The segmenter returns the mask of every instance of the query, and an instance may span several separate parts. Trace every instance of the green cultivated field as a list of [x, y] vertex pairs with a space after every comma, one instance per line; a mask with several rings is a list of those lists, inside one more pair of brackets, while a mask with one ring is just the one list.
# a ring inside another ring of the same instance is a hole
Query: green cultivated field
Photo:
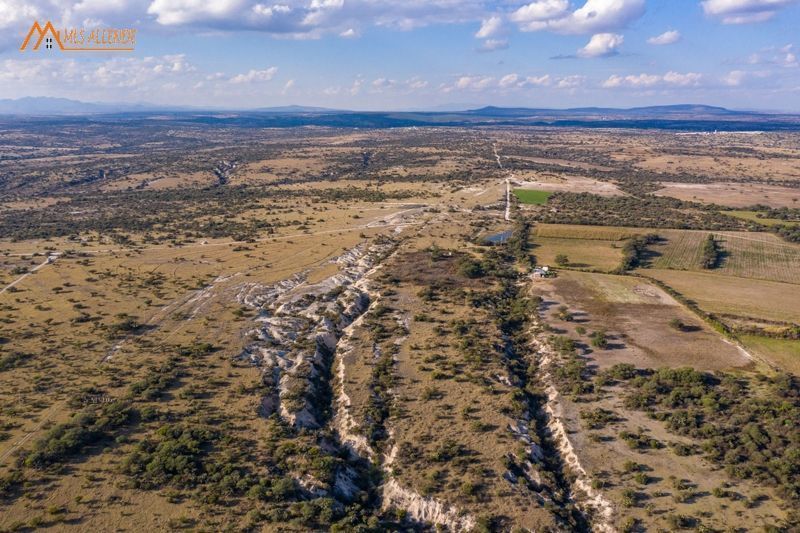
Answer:
[[553, 193], [548, 191], [544, 191], [527, 189], [514, 189], [513, 193], [521, 203], [525, 204], [542, 205], [546, 203], [549, 198]]
[[775, 218], [764, 218], [757, 216], [757, 212], [748, 210], [734, 210], [732, 211], [726, 211], [725, 214], [741, 219], [755, 222], [766, 226], [783, 225], [796, 225], [799, 223], [791, 222]]
[[777, 339], [748, 335], [750, 336], [742, 336], [741, 340], [748, 349], [783, 368], [795, 374], [800, 375], [800, 341], [794, 340]]

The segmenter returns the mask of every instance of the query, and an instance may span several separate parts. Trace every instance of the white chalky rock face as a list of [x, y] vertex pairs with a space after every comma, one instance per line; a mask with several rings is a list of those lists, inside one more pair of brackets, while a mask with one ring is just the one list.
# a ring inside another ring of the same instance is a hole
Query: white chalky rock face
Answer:
[[261, 415], [268, 416], [277, 413], [287, 422], [297, 427], [314, 429], [323, 426], [319, 405], [327, 405], [317, 400], [326, 394], [329, 386], [326, 380], [333, 355], [345, 328], [364, 313], [371, 303], [368, 293], [359, 283], [386, 253], [394, 246], [391, 242], [368, 246], [360, 245], [332, 260], [341, 267], [341, 272], [317, 283], [307, 284], [307, 272], [268, 286], [253, 284], [243, 287], [238, 296], [238, 302], [259, 310], [258, 326], [251, 334], [255, 341], [243, 351], [242, 356], [261, 368], [263, 382], [267, 391], [261, 402]]
[[597, 519], [593, 525], [595, 530], [610, 533], [616, 531], [612, 525], [614, 511], [612, 503], [599, 491], [592, 487], [591, 478], [583, 467], [570, 439], [561, 417], [562, 408], [560, 395], [553, 382], [552, 373], [558, 362], [558, 357], [555, 351], [546, 340], [534, 333], [531, 344], [539, 355], [539, 364], [542, 371], [542, 381], [546, 386], [545, 391], [547, 398], [545, 405], [545, 411], [547, 415], [547, 425], [564, 462], [575, 475], [573, 483], [573, 492], [583, 492], [586, 496], [581, 504], [593, 508], [597, 513]]

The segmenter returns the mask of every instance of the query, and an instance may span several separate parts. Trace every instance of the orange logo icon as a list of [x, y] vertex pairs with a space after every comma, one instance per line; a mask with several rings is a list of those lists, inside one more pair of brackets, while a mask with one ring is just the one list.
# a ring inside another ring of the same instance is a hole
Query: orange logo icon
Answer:
[[33, 36], [38, 37], [30, 50], [35, 51], [39, 50], [42, 43], [45, 42], [45, 49], [53, 49], [55, 44], [60, 51], [67, 52], [87, 51], [110, 52], [126, 52], [133, 51], [135, 46], [136, 30], [128, 28], [122, 29], [109, 28], [88, 30], [84, 28], [69, 28], [62, 31], [57, 30], [49, 20], [43, 26], [35, 20], [20, 47], [21, 52], [28, 50]]

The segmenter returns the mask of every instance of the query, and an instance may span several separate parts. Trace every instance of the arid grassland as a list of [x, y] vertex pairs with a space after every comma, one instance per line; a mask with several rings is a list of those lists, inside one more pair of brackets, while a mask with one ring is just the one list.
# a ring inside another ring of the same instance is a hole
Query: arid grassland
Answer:
[[513, 127], [354, 129], [319, 127], [263, 128], [233, 121], [201, 125], [178, 116], [110, 121], [65, 118], [0, 121], [0, 531], [464, 531], [487, 532], [797, 531], [800, 526], [800, 215], [800, 136], [790, 133], [690, 137], [655, 131]]

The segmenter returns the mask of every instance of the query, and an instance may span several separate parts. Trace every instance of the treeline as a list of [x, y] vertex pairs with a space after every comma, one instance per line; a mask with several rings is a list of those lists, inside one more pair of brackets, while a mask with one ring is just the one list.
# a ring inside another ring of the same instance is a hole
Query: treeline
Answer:
[[529, 253], [530, 245], [530, 238], [531, 222], [522, 217], [515, 226], [512, 235], [508, 240], [506, 244], [510, 254], [521, 264], [526, 268], [531, 269], [535, 266], [535, 258]]
[[622, 248], [623, 256], [620, 265], [617, 270], [618, 273], [623, 273], [627, 271], [632, 270], [643, 265], [645, 255], [647, 250], [647, 246], [659, 241], [660, 237], [656, 234], [639, 235], [631, 238], [626, 241]]
[[702, 247], [701, 266], [705, 269], [713, 269], [717, 267], [721, 257], [721, 249], [713, 234], [709, 234], [704, 242]]
[[534, 215], [537, 220], [545, 223], [641, 227], [660, 228], [722, 230], [746, 230], [752, 228], [753, 223], [724, 215], [714, 207], [692, 202], [688, 202], [672, 198], [647, 195], [642, 197], [629, 196], [605, 197], [588, 193], [574, 193], [560, 192], [552, 195], [549, 200], [546, 209], [538, 209]]
[[757, 212], [756, 216], [759, 218], [784, 220], [790, 222], [800, 222], [800, 208], [791, 208], [787, 207], [773, 208], [769, 206], [759, 204], [749, 208], [749, 209]]
[[800, 224], [795, 225], [783, 225], [773, 226], [773, 230], [782, 238], [789, 242], [800, 243]]

